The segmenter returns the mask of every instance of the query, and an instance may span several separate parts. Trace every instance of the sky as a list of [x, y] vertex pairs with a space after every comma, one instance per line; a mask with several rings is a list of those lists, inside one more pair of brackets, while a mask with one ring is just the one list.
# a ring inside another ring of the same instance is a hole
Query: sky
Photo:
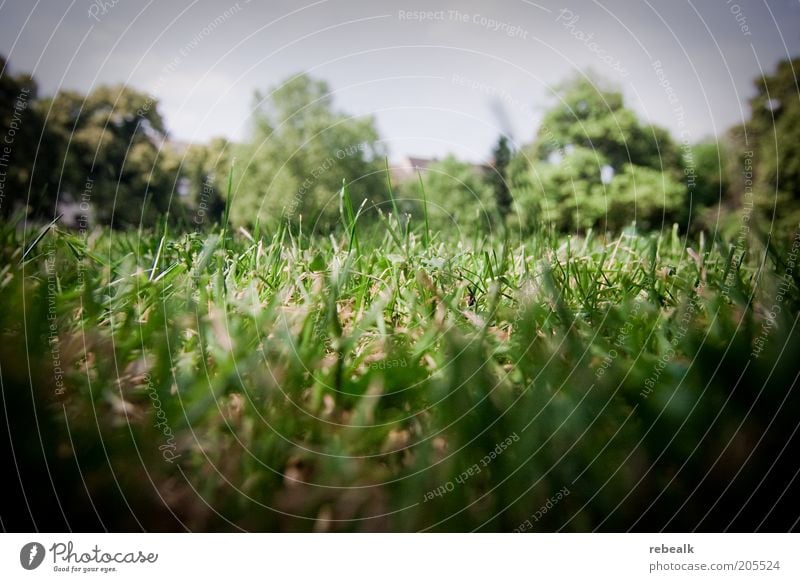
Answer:
[[329, 82], [338, 108], [354, 116], [373, 116], [393, 160], [402, 156], [441, 157], [449, 153], [474, 161], [486, 160], [500, 133], [509, 134], [517, 145], [531, 141], [544, 112], [558, 102], [558, 86], [572, 76], [590, 73], [621, 89], [628, 103], [645, 120], [667, 127], [678, 140], [695, 142], [718, 134], [747, 118], [756, 76], [772, 71], [780, 60], [800, 55], [800, 0], [579, 0], [428, 1], [340, 0], [260, 1], [153, 0], [0, 0], [0, 53], [8, 58], [12, 72], [32, 72], [45, 95], [65, 88], [87, 92], [101, 84], [125, 83], [156, 96], [172, 139], [198, 143], [220, 135], [239, 140], [247, 137], [256, 90], [265, 91], [300, 71]]

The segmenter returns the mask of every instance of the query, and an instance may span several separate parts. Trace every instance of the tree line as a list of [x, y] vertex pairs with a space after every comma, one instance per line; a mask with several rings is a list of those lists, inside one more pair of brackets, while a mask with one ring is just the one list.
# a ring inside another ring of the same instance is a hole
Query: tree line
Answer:
[[684, 230], [709, 229], [736, 223], [736, 211], [752, 206], [754, 221], [766, 230], [792, 230], [800, 221], [800, 98], [795, 71], [800, 59], [781, 62], [773, 73], [755, 81], [757, 93], [750, 101], [751, 118], [716, 140], [679, 144], [666, 129], [643, 122], [625, 103], [621, 92], [603, 81], [579, 75], [556, 89], [557, 101], [544, 116], [530, 142], [517, 147], [501, 135], [485, 168], [449, 156], [428, 166], [419, 178], [394, 184], [387, 173], [386, 152], [373, 117], [354, 117], [335, 108], [328, 84], [300, 73], [264, 93], [256, 93], [248, 138], [237, 144], [221, 137], [185, 147], [170, 141], [156, 98], [125, 85], [100, 86], [86, 95], [69, 90], [43, 97], [30, 74], [10, 75], [5, 58], [0, 61], [0, 215], [52, 220], [62, 205], [74, 205], [92, 222], [117, 228], [151, 227], [165, 218], [181, 229], [206, 229], [226, 219], [235, 225], [272, 227], [284, 220], [326, 232], [339, 221], [339, 192], [344, 181], [356, 207], [364, 203], [364, 220], [397, 204], [403, 213], [413, 216], [425, 213], [435, 229], [508, 227], [526, 233], [543, 227], [565, 232], [618, 231], [634, 223], [640, 229], [656, 229], [678, 223]]

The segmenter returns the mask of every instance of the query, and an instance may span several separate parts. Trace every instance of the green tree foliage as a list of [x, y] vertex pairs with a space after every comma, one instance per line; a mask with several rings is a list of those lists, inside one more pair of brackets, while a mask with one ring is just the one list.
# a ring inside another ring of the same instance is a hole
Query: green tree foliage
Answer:
[[487, 228], [492, 224], [497, 211], [497, 203], [492, 185], [485, 177], [485, 170], [474, 165], [457, 160], [452, 154], [445, 158], [428, 166], [422, 176], [422, 185], [417, 181], [412, 180], [400, 186], [402, 194], [405, 198], [419, 201], [415, 208], [415, 214], [421, 211], [422, 192], [419, 190], [424, 186], [428, 212], [428, 218], [431, 228], [439, 230]]
[[91, 183], [91, 202], [97, 221], [115, 226], [151, 226], [157, 218], [168, 210], [175, 185], [177, 166], [175, 156], [162, 151], [166, 138], [165, 127], [155, 101], [146, 94], [121, 85], [115, 86], [101, 86], [86, 96], [73, 92], [62, 92], [43, 104], [48, 109], [47, 132], [63, 151], [57, 160], [61, 199], [78, 201], [88, 191], [87, 184]]
[[190, 225], [194, 228], [207, 227], [221, 222], [224, 213], [227, 184], [233, 161], [232, 155], [233, 145], [224, 138], [218, 137], [205, 144], [193, 144], [187, 148], [181, 161], [181, 174], [183, 194], [191, 215]]
[[615, 230], [632, 221], [643, 227], [657, 228], [663, 224], [684, 218], [687, 207], [685, 186], [681, 184], [682, 165], [679, 150], [665, 129], [640, 123], [633, 111], [625, 107], [621, 92], [602, 89], [598, 84], [578, 77], [559, 89], [560, 103], [545, 114], [533, 145], [520, 151], [509, 167], [519, 227], [524, 231], [533, 229], [539, 223], [563, 230], [586, 229], [592, 227]]
[[800, 132], [800, 92], [796, 75], [800, 64], [800, 59], [781, 61], [773, 74], [756, 80], [758, 92], [751, 101], [752, 117], [746, 129], [749, 143], [754, 144], [755, 155], [754, 164], [756, 178], [756, 201], [766, 217], [770, 227], [776, 227], [780, 230], [796, 228], [800, 218]]
[[690, 228], [695, 231], [704, 230], [714, 231], [720, 229], [726, 220], [733, 202], [731, 191], [732, 178], [731, 149], [728, 139], [720, 141], [710, 140], [695, 144], [686, 149], [682, 158], [689, 199], [688, 203], [691, 205]]
[[595, 151], [602, 155], [615, 170], [619, 170], [626, 164], [656, 168], [674, 169], [678, 167], [679, 151], [665, 129], [640, 123], [634, 112], [625, 106], [622, 94], [618, 91], [604, 88], [604, 82], [578, 77], [563, 84], [557, 89], [561, 102], [546, 113], [539, 128], [534, 145], [534, 156], [541, 161], [570, 147], [581, 147]]
[[274, 224], [283, 217], [295, 222], [300, 220], [316, 229], [327, 230], [337, 222], [339, 213], [338, 194], [344, 179], [348, 184], [353, 201], [357, 206], [367, 197], [372, 204], [380, 203], [386, 190], [383, 162], [384, 152], [372, 117], [356, 118], [335, 110], [328, 84], [305, 75], [298, 75], [271, 90], [267, 95], [257, 94], [251, 137], [239, 150], [241, 174], [237, 180], [230, 212], [232, 222], [239, 224], [252, 224], [258, 220], [263, 224]]
[[724, 201], [729, 185], [728, 164], [726, 151], [722, 145], [714, 140], [692, 145], [690, 152], [690, 163], [694, 168], [695, 177], [694, 186], [691, 190], [693, 207], [715, 207]]
[[504, 217], [508, 215], [511, 210], [512, 200], [511, 194], [508, 182], [508, 167], [512, 158], [512, 152], [509, 145], [508, 138], [502, 134], [492, 152], [492, 167], [489, 172], [488, 177], [493, 189], [497, 208], [500, 215]]
[[[0, 55], [0, 216], [8, 216], [13, 212], [14, 208], [28, 204], [41, 209], [42, 195], [47, 189], [47, 179], [31, 180], [35, 169], [34, 162], [36, 158], [37, 146], [42, 130], [42, 117], [36, 102], [38, 95], [38, 88], [34, 79], [27, 74], [13, 75], [8, 70], [6, 60]], [[42, 150], [46, 152], [49, 144], [45, 139]], [[38, 160], [40, 166], [46, 165], [48, 160]], [[42, 176], [45, 172], [39, 172], [37, 176]], [[30, 201], [28, 194], [30, 186]]]
[[560, 230], [573, 230], [577, 228], [588, 228], [607, 215], [607, 196], [601, 178], [601, 170], [606, 161], [595, 152], [582, 148], [573, 148], [556, 163], [546, 162], [536, 162], [527, 166], [522, 174], [517, 176], [514, 183], [514, 198], [521, 229], [525, 230], [540, 222]]
[[618, 231], [631, 222], [635, 222], [637, 226], [645, 230], [656, 230], [682, 220], [687, 189], [682, 184], [665, 173], [650, 167], [626, 164], [621, 172], [614, 177], [608, 185], [608, 212], [605, 216], [608, 229]]

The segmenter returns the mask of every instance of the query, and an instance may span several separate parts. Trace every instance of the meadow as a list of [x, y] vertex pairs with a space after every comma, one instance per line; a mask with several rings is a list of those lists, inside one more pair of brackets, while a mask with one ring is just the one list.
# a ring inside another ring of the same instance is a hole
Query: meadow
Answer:
[[163, 225], [151, 231], [69, 230], [55, 224], [27, 233], [15, 224], [1, 226], [0, 317], [3, 397], [19, 484], [9, 481], [15, 506], [5, 526], [42, 530], [203, 531], [516, 531], [788, 530], [795, 526], [785, 491], [797, 476], [789, 455], [796, 442], [798, 335], [797, 237], [775, 241], [752, 233], [728, 240], [705, 233], [687, 237], [676, 227], [658, 232], [556, 234], [545, 228], [525, 237], [503, 232], [443, 233], [392, 210], [372, 224], [364, 222], [342, 191], [340, 228], [329, 236], [288, 227], [172, 233]]

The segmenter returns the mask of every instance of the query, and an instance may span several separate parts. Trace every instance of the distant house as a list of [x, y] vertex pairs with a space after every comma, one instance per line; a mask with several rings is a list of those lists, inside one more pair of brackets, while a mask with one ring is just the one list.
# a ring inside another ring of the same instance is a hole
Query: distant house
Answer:
[[179, 155], [184, 156], [188, 152], [189, 148], [193, 146], [192, 142], [175, 140], [171, 139], [168, 143], [171, 148]]
[[94, 224], [94, 217], [91, 205], [84, 203], [83, 207], [79, 202], [69, 200], [60, 200], [57, 205], [58, 211], [61, 216], [60, 223], [66, 227], [75, 230], [85, 230]]
[[423, 173], [430, 165], [439, 161], [438, 159], [411, 157], [403, 157], [399, 162], [390, 164], [390, 171], [392, 180], [396, 182], [403, 182], [411, 179], [415, 179], [418, 173]]
[[[416, 179], [417, 174], [424, 174], [428, 167], [440, 161], [438, 158], [428, 158], [412, 157], [406, 156], [399, 161], [390, 165], [390, 172], [393, 181], [399, 183], [412, 179]], [[482, 173], [492, 168], [491, 164], [473, 164], [475, 171]]]

